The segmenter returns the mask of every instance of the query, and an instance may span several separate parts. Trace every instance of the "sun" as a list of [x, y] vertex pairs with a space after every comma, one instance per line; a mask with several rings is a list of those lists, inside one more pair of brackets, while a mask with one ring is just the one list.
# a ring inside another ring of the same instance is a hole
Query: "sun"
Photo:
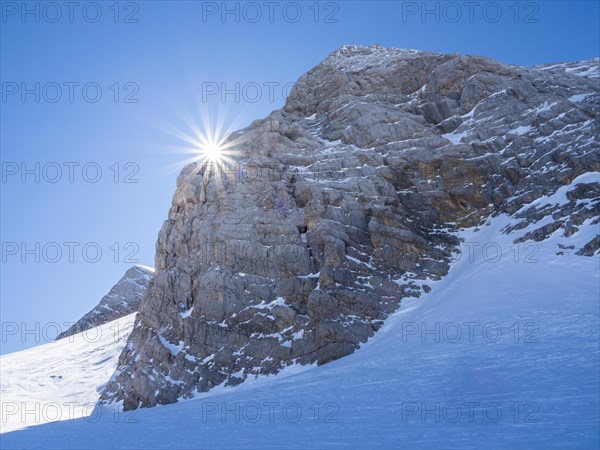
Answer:
[[195, 148], [191, 151], [196, 154], [194, 160], [199, 161], [201, 165], [210, 164], [219, 164], [232, 163], [233, 147], [235, 144], [230, 138], [230, 131], [223, 132], [221, 125], [212, 127], [210, 121], [206, 121], [200, 129], [200, 127], [195, 127], [194, 131], [194, 135], [190, 141]]
[[[225, 115], [220, 111], [215, 120], [206, 109], [199, 109], [198, 114], [193, 115], [184, 109], [179, 112], [184, 125], [187, 130], [180, 127], [167, 126], [167, 132], [183, 142], [186, 146], [170, 145], [168, 150], [190, 155], [192, 156], [173, 165], [173, 171], [181, 170], [182, 165], [195, 164], [197, 172], [209, 176], [218, 173], [225, 174], [236, 173], [235, 169], [239, 160], [241, 143], [233, 130], [236, 125], [237, 120], [232, 120], [229, 126], [225, 128]], [[211, 168], [207, 169], [210, 164]]]
[[223, 159], [223, 154], [224, 148], [217, 142], [207, 142], [201, 144], [199, 150], [200, 155], [202, 160], [210, 162], [219, 162]]

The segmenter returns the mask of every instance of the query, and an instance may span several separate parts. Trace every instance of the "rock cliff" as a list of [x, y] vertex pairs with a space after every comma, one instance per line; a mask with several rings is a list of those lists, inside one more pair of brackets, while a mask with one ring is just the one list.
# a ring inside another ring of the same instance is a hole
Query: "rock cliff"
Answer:
[[[599, 220], [598, 181], [580, 185], [567, 205], [540, 209], [530, 204], [585, 173], [600, 170], [598, 135], [600, 106], [599, 60], [531, 67], [508, 66], [484, 57], [345, 45], [299, 79], [282, 109], [228, 137], [234, 153], [234, 165], [210, 167], [200, 162], [186, 166], [179, 175], [171, 209], [157, 239], [155, 282], [142, 302], [129, 343], [121, 355], [117, 371], [102, 393], [102, 402], [120, 402], [127, 409], [170, 403], [222, 385], [235, 386], [249, 377], [275, 373], [292, 364], [323, 364], [351, 353], [370, 338], [406, 297], [419, 297], [429, 281], [445, 276], [459, 244], [453, 230], [479, 225], [487, 216], [505, 213], [521, 217], [524, 225], [549, 217], [529, 238], [537, 241], [554, 232], [569, 233], [585, 220]], [[599, 248], [598, 237], [579, 251], [583, 255], [593, 255]]]

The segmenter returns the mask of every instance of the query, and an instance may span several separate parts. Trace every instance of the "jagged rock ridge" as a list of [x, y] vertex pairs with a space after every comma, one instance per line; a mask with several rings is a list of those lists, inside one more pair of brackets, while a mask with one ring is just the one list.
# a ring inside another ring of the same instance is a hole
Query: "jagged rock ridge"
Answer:
[[[482, 57], [372, 47], [345, 46], [335, 52], [299, 79], [282, 109], [230, 136], [238, 165], [234, 171], [214, 173], [199, 163], [186, 166], [178, 178], [172, 206], [158, 237], [155, 282], [142, 302], [128, 346], [122, 353], [116, 373], [102, 392], [102, 402], [122, 402], [124, 410], [169, 403], [221, 385], [234, 386], [250, 376], [275, 373], [291, 364], [325, 363], [349, 354], [375, 333], [387, 316], [398, 308], [402, 299], [428, 289], [427, 280], [445, 276], [458, 244], [452, 230], [475, 225], [494, 213], [520, 214], [524, 221], [534, 220], [538, 210], [520, 211], [523, 206], [562, 187], [581, 174], [600, 170], [598, 142], [600, 99], [598, 60], [533, 67], [510, 66]], [[583, 220], [598, 218], [597, 183], [589, 183], [576, 196], [590, 200], [563, 207], [556, 218], [566, 233]], [[580, 250], [582, 254], [594, 254], [599, 249], [597, 240]], [[530, 238], [543, 239], [549, 228]]]
[[133, 313], [137, 311], [141, 302], [153, 279], [154, 275], [154, 269], [145, 266], [137, 265], [127, 270], [123, 276], [100, 301], [97, 306], [87, 313], [65, 331], [57, 336], [56, 340], [62, 339], [120, 318]]

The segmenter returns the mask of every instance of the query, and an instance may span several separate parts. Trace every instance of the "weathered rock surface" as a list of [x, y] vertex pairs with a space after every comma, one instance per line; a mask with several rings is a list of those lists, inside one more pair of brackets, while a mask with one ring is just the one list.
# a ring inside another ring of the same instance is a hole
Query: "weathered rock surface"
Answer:
[[[283, 108], [229, 137], [236, 167], [215, 171], [200, 163], [185, 166], [178, 178], [173, 203], [157, 242], [155, 281], [141, 305], [129, 343], [120, 358], [118, 370], [102, 394], [102, 402], [121, 402], [126, 410], [168, 403], [223, 385], [232, 386], [256, 375], [275, 373], [291, 364], [326, 363], [351, 353], [372, 336], [405, 296], [419, 296], [428, 280], [445, 276], [458, 243], [451, 230], [477, 225], [491, 214], [514, 213], [537, 198], [551, 193], [583, 173], [600, 170], [598, 141], [600, 102], [598, 60], [533, 67], [508, 66], [483, 57], [352, 46], [340, 48], [298, 80]], [[593, 212], [583, 212], [577, 202], [558, 213], [565, 225], [570, 214], [578, 215], [575, 222], [597, 214], [597, 184], [574, 194], [595, 204]], [[593, 254], [598, 245], [591, 242], [583, 254]]]
[[148, 267], [136, 265], [127, 270], [123, 277], [111, 289], [92, 310], [87, 313], [67, 330], [57, 336], [56, 340], [64, 338], [101, 325], [133, 313], [138, 311], [141, 301], [149, 287], [154, 277], [154, 270]]

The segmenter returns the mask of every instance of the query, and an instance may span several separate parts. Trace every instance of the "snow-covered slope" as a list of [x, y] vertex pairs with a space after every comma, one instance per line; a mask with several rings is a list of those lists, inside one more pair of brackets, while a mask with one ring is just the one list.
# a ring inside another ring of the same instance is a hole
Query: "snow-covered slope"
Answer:
[[[560, 228], [541, 242], [526, 241], [515, 245], [515, 240], [539, 226], [543, 218], [515, 231], [517, 220], [505, 215], [488, 220], [482, 227], [461, 231], [462, 252], [446, 277], [430, 285], [433, 291], [417, 300], [403, 301], [401, 309], [389, 319], [379, 333], [357, 352], [345, 358], [286, 377], [268, 377], [233, 388], [213, 391], [179, 403], [123, 413], [99, 408], [92, 417], [50, 424], [2, 435], [2, 448], [339, 448], [597, 448], [599, 436], [600, 328], [599, 300], [600, 296], [599, 255], [584, 257], [574, 253], [600, 232], [598, 224], [589, 219], [567, 238]], [[13, 379], [39, 364], [22, 351]], [[562, 203], [563, 191], [530, 206]], [[571, 185], [599, 180], [598, 172], [577, 178]], [[84, 360], [73, 372], [89, 368], [90, 360]], [[37, 388], [38, 377], [32, 375], [29, 389]], [[6, 362], [3, 357], [3, 403]], [[14, 390], [9, 385], [5, 391], [15, 398]]]
[[108, 380], [115, 369], [119, 356], [131, 331], [135, 317], [134, 313], [98, 327], [40, 346], [0, 357], [0, 386], [2, 414], [0, 428], [4, 432], [55, 421], [70, 420], [90, 415], [99, 396], [98, 389]]

